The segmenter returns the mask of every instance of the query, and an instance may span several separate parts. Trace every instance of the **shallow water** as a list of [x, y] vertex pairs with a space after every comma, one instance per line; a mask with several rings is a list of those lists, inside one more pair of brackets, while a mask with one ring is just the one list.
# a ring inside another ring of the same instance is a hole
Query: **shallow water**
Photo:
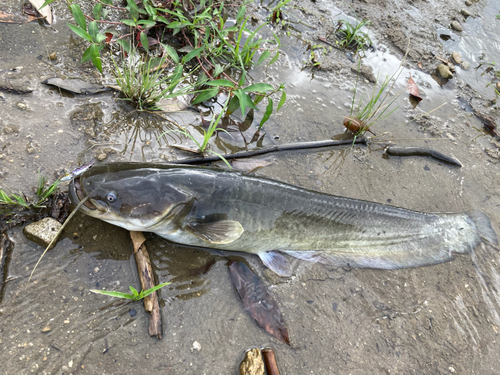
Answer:
[[[233, 259], [243, 259], [265, 280], [281, 307], [293, 347], [278, 342], [255, 324], [244, 309], [228, 275], [227, 254], [177, 246], [149, 234], [147, 244], [158, 282], [172, 282], [160, 291], [164, 336], [162, 341], [147, 336], [147, 316], [139, 302], [125, 302], [91, 293], [90, 288], [127, 292], [129, 285], [139, 287], [128, 232], [79, 213], [66, 229], [56, 247], [43, 258], [30, 285], [26, 288], [28, 277], [43, 249], [25, 239], [20, 227], [8, 232], [15, 245], [0, 310], [2, 325], [0, 329], [1, 373], [144, 373], [154, 371], [179, 374], [235, 374], [247, 348], [273, 346], [283, 374], [452, 373], [494, 374], [499, 365], [500, 283], [498, 250], [480, 245], [472, 255], [458, 256], [453, 262], [429, 267], [391, 271], [335, 268], [293, 260], [295, 275], [290, 279], [281, 279], [263, 267], [257, 257], [229, 253]], [[406, 65], [392, 91], [400, 94], [397, 111], [372, 127], [377, 136], [370, 145], [274, 154], [275, 163], [255, 173], [323, 192], [429, 212], [484, 211], [492, 220], [494, 229], [500, 234], [499, 163], [483, 151], [498, 148], [463, 104], [473, 93], [467, 84], [490, 100], [493, 95], [473, 69], [479, 52], [471, 47], [457, 47], [472, 38], [500, 34], [499, 23], [492, 18], [497, 6], [494, 0], [474, 5], [483, 17], [465, 22], [459, 45], [455, 41], [441, 42], [447, 51], [462, 49], [473, 67], [442, 87], [413, 63]], [[72, 39], [66, 25], [64, 4], [56, 6], [56, 32], [33, 23], [20, 25], [0, 24], [0, 79], [32, 86], [34, 93], [24, 96], [3, 93], [0, 102], [1, 182], [16, 192], [36, 184], [38, 169], [52, 177], [105, 153], [108, 160], [158, 161], [191, 157], [184, 152], [170, 149], [166, 142], [188, 145], [192, 142], [173, 132], [158, 140], [158, 135], [173, 126], [153, 115], [130, 114], [126, 103], [115, 101], [111, 92], [90, 96], [69, 95], [39, 83], [52, 76], [77, 76], [88, 80], [100, 78], [89, 65], [78, 65], [83, 46]], [[297, 35], [313, 39], [339, 12], [328, 3], [320, 1], [302, 15], [316, 30], [298, 23], [290, 37], [282, 37], [285, 52], [277, 66], [255, 71], [271, 82], [287, 82], [288, 102], [264, 127], [265, 138], [252, 142], [262, 113], [257, 113], [249, 128], [228, 124], [233, 138], [220, 131], [211, 146], [221, 152], [232, 152], [268, 144], [328, 139], [344, 132], [342, 120], [348, 113], [357, 76], [347, 56], [334, 50], [328, 57], [338, 63], [336, 69], [314, 72], [303, 68], [309, 52]], [[379, 50], [368, 53], [366, 62], [381, 78], [394, 72], [403, 57], [383, 36], [384, 30], [373, 28]], [[383, 158], [383, 148], [390, 142], [399, 146], [427, 146], [461, 160], [462, 169], [421, 157]], [[424, 26], [443, 27], [444, 22], [432, 22], [424, 3], [408, 9], [397, 3], [408, 17], [406, 26], [416, 32]], [[414, 110], [404, 90], [410, 72], [425, 99]], [[172, 117], [195, 134], [202, 120], [194, 112]], [[484, 48], [494, 60], [500, 53], [494, 38], [488, 38]], [[205, 275], [193, 275], [191, 271], [215, 259], [215, 263]], [[376, 1], [366, 5], [377, 19], [384, 10]], [[374, 85], [362, 79], [357, 93], [372, 91]], [[61, 59], [52, 64], [45, 55], [56, 50]], [[200, 351], [193, 348], [195, 340], [202, 346]], [[429, 46], [440, 42], [429, 37]], [[19, 101], [27, 105], [27, 109], [18, 108]], [[256, 14], [266, 13], [263, 7]]]

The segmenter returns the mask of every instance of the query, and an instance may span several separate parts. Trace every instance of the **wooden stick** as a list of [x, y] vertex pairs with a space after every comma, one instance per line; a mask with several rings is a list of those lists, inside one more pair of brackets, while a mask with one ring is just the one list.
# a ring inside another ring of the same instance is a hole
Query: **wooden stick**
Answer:
[[7, 261], [8, 253], [11, 248], [11, 244], [12, 244], [10, 240], [7, 236], [5, 232], [1, 232], [0, 235], [0, 303], [3, 297], [3, 293], [4, 281], [8, 273], [7, 266]]
[[[360, 138], [345, 140], [329, 140], [306, 142], [301, 142], [271, 146], [255, 150], [235, 153], [233, 154], [223, 155], [225, 159], [244, 158], [269, 153], [274, 152], [316, 148], [337, 146], [344, 145], [349, 145], [362, 143], [363, 144], [367, 144], [367, 139], [363, 137], [358, 137]], [[167, 162], [170, 164], [202, 164], [221, 160], [220, 156], [211, 156], [207, 157], [203, 157], [188, 159], [182, 159]]]
[[[146, 247], [144, 243], [146, 240], [142, 232], [130, 231], [130, 235], [133, 242], [134, 253], [142, 290], [147, 290], [152, 288], [155, 286], [150, 259]], [[150, 336], [155, 336], [159, 339], [162, 339], [162, 326], [161, 317], [157, 294], [155, 291], [143, 299], [145, 311], [151, 314], [151, 317], [149, 321], [149, 332]]]
[[277, 364], [274, 351], [270, 348], [266, 348], [261, 351], [264, 362], [267, 374], [270, 375], [280, 375], [280, 373]]

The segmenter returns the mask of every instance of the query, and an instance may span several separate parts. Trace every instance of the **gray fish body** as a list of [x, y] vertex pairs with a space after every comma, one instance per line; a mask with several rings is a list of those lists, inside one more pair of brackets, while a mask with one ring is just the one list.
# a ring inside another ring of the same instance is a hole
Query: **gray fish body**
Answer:
[[[280, 252], [305, 260], [336, 265], [389, 269], [429, 265], [451, 260], [454, 253], [467, 253], [484, 240], [497, 244], [496, 236], [486, 216], [482, 213], [464, 214], [427, 214], [381, 204], [323, 194], [272, 180], [244, 175], [237, 172], [227, 172], [195, 167], [175, 167], [166, 169], [144, 168], [97, 174], [82, 178], [82, 188], [98, 206], [103, 202], [108, 205], [108, 212], [83, 208], [86, 213], [130, 230], [150, 231], [179, 244], [258, 254], [265, 264], [280, 275], [290, 274], [289, 265]], [[79, 200], [73, 185], [70, 194], [75, 203]], [[110, 193], [118, 199], [110, 204], [105, 199]]]

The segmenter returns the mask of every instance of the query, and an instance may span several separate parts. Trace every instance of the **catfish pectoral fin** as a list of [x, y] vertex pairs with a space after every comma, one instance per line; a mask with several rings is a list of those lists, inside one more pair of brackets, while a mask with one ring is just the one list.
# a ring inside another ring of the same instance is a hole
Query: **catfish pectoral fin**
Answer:
[[219, 221], [208, 223], [202, 223], [192, 222], [186, 225], [183, 229], [197, 237], [211, 244], [228, 244], [237, 240], [242, 234], [244, 230], [242, 226], [238, 221], [228, 220]]
[[272, 270], [274, 272], [281, 276], [285, 276], [286, 277], [292, 274], [290, 265], [287, 259], [283, 255], [279, 253], [274, 251], [268, 252], [262, 252], [258, 254], [265, 266]]

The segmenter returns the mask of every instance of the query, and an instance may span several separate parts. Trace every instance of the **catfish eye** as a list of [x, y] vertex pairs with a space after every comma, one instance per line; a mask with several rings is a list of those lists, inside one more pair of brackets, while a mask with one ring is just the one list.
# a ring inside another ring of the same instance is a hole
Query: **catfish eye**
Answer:
[[112, 203], [116, 201], [117, 199], [116, 195], [113, 193], [108, 193], [106, 196], [106, 200], [110, 203]]

